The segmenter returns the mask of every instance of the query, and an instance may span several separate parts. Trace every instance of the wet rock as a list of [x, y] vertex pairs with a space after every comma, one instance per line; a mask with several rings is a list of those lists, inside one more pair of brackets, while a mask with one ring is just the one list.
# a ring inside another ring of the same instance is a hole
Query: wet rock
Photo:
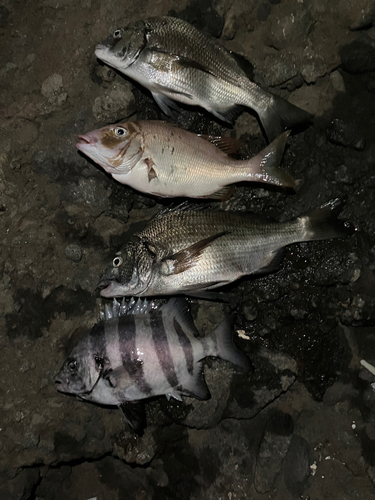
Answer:
[[257, 459], [255, 471], [254, 484], [257, 491], [263, 494], [273, 490], [275, 481], [281, 469], [283, 462], [288, 450], [293, 431], [294, 426], [292, 417], [288, 414], [281, 412], [275, 411], [268, 419]]
[[291, 439], [290, 445], [284, 463], [284, 481], [287, 488], [293, 498], [300, 498], [307, 486], [309, 475], [310, 477], [310, 447], [306, 440], [297, 434], [294, 434]]
[[363, 326], [373, 326], [375, 323], [375, 297], [370, 295], [364, 294], [356, 295], [350, 299], [348, 303], [343, 304], [345, 311], [341, 316], [341, 320], [344, 324], [348, 325]]
[[344, 70], [350, 73], [366, 73], [375, 70], [375, 30], [370, 30], [372, 32], [364, 33], [348, 45], [346, 45], [340, 50], [341, 64]]
[[69, 244], [65, 249], [65, 253], [66, 257], [72, 261], [77, 263], [81, 261], [82, 257], [83, 254], [82, 249], [79, 245], [75, 244]]
[[157, 449], [156, 443], [149, 427], [141, 438], [132, 432], [128, 433], [122, 433], [115, 439], [113, 453], [127, 463], [132, 464], [144, 465], [150, 463], [154, 457]]
[[356, 150], [362, 151], [365, 147], [365, 143], [364, 138], [360, 134], [357, 127], [352, 123], [345, 122], [339, 119], [334, 119], [326, 130], [327, 139], [334, 144], [338, 144], [343, 146], [350, 147]]

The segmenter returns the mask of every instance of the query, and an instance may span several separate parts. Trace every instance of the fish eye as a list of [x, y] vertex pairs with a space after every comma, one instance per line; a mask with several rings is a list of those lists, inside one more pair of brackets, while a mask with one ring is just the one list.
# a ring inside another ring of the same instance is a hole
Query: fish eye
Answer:
[[121, 127], [118, 127], [114, 129], [115, 135], [119, 137], [124, 136], [126, 134], [126, 130], [125, 129]]
[[100, 356], [95, 356], [95, 361], [97, 365], [100, 368], [98, 369], [102, 369], [104, 364], [104, 362], [103, 358], [99, 357]]
[[76, 370], [77, 366], [77, 361], [75, 360], [71, 360], [68, 364], [68, 366], [69, 370], [74, 371]]
[[123, 262], [123, 258], [120, 256], [116, 256], [113, 260], [113, 266], [116, 267], [120, 267]]
[[118, 39], [122, 38], [121, 37], [122, 30], [118, 29], [116, 30], [115, 30], [113, 34], [113, 38]]

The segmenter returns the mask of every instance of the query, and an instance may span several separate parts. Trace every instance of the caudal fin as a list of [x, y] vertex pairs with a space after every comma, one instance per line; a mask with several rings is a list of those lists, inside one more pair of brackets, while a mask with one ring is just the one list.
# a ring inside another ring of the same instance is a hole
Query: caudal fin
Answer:
[[310, 122], [313, 118], [311, 114], [304, 110], [290, 103], [286, 100], [276, 95], [272, 95], [270, 102], [265, 108], [264, 110], [257, 109], [258, 114], [263, 127], [269, 141], [273, 141], [277, 137], [285, 130], [289, 130], [297, 126]]
[[256, 181], [264, 183], [271, 184], [287, 188], [295, 189], [298, 185], [300, 181], [294, 179], [288, 172], [278, 167], [282, 158], [288, 136], [289, 136], [290, 131], [286, 131], [280, 135], [270, 144], [258, 154], [249, 161], [251, 168], [250, 174], [247, 179], [250, 181]]
[[251, 363], [248, 357], [234, 345], [232, 338], [231, 325], [230, 319], [227, 318], [215, 329], [210, 336], [214, 343], [216, 348], [216, 353], [214, 355], [226, 360], [242, 368], [243, 370], [248, 371], [251, 367]]
[[306, 232], [306, 240], [319, 240], [344, 237], [352, 234], [355, 232], [355, 228], [349, 224], [337, 218], [344, 204], [344, 200], [338, 198], [331, 200], [317, 208], [310, 211], [298, 218]]

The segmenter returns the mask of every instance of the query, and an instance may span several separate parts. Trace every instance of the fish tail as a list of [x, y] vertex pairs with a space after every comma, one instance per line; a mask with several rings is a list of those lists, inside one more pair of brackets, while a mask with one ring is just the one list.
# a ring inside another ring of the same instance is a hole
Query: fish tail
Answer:
[[248, 176], [248, 180], [271, 184], [287, 188], [296, 189], [300, 181], [293, 178], [288, 172], [278, 167], [280, 163], [290, 131], [286, 131], [280, 135], [270, 144], [257, 155], [249, 161], [251, 168]]
[[267, 99], [267, 104], [264, 108], [256, 110], [259, 116], [262, 125], [269, 141], [272, 141], [285, 131], [312, 121], [312, 115], [306, 111], [292, 104], [278, 95], [272, 95], [270, 99]]
[[247, 371], [251, 368], [251, 363], [248, 357], [234, 345], [232, 337], [232, 331], [230, 318], [226, 318], [211, 334], [207, 340], [211, 340], [214, 346], [211, 355], [219, 357], [232, 363], [242, 368], [243, 370]]
[[354, 233], [355, 229], [353, 226], [337, 218], [345, 202], [343, 199], [336, 198], [327, 202], [319, 207], [308, 212], [297, 219], [301, 225], [303, 232], [305, 241], [314, 240], [318, 240], [345, 237]]

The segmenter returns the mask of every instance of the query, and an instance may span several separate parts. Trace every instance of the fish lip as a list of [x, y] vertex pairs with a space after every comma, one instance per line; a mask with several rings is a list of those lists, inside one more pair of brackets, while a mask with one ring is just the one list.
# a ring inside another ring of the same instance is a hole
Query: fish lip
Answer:
[[76, 144], [76, 148], [84, 153], [87, 146], [93, 146], [94, 144], [90, 136], [84, 135], [79, 135], [78, 138], [81, 141], [77, 143]]
[[90, 144], [91, 140], [90, 142], [90, 138], [88, 138], [88, 136], [83, 135], [79, 135], [78, 137], [83, 143]]
[[100, 294], [101, 296], [106, 298], [110, 297], [114, 297], [117, 296], [112, 293], [116, 285], [116, 282], [112, 280], [107, 279], [103, 279], [98, 283], [97, 287], [101, 289]]

